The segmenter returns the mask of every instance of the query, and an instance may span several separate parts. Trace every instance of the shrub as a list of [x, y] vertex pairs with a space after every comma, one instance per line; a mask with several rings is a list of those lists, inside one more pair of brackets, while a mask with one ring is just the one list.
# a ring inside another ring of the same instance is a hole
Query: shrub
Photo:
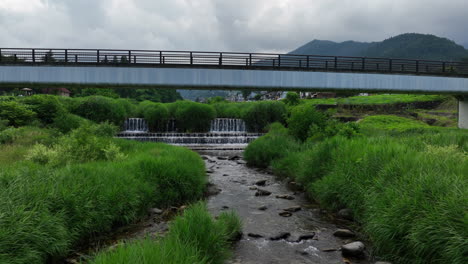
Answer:
[[150, 130], [155, 131], [163, 131], [166, 125], [169, 118], [169, 112], [167, 108], [164, 104], [159, 103], [155, 103], [148, 101], [144, 101], [139, 104], [138, 109], [139, 116], [143, 117], [148, 123]]
[[115, 100], [117, 101], [116, 102], [122, 106], [125, 110], [125, 114], [126, 118], [132, 117], [136, 115], [137, 115], [137, 107], [130, 99], [120, 98]]
[[180, 101], [176, 103], [175, 118], [177, 122], [177, 127], [183, 131], [188, 132], [207, 132], [210, 128], [211, 122], [216, 116], [216, 112], [213, 106], [209, 105], [191, 102], [185, 101]]
[[314, 106], [310, 105], [299, 105], [301, 106], [294, 107], [291, 112], [291, 115], [287, 122], [288, 122], [289, 133], [293, 136], [299, 140], [304, 141], [309, 137], [314, 135], [316, 133], [320, 133], [324, 130], [328, 123], [327, 116], [321, 112], [317, 111]]
[[80, 98], [78, 103], [74, 110], [73, 109], [73, 113], [96, 122], [98, 123], [105, 122], [110, 122], [116, 125], [120, 126], [124, 122], [126, 115], [126, 110], [117, 100], [106, 97], [100, 96], [92, 96], [90, 97]]
[[299, 104], [300, 102], [300, 98], [298, 94], [294, 92], [288, 92], [286, 95], [286, 99], [285, 97], [284, 101], [287, 105], [294, 106]]
[[249, 105], [245, 111], [244, 109], [243, 117], [242, 119], [246, 122], [247, 128], [250, 131], [265, 132], [267, 125], [276, 122], [284, 123], [286, 114], [287, 112], [284, 103], [281, 102], [265, 101], [254, 103]]
[[275, 160], [287, 156], [291, 152], [297, 151], [299, 148], [299, 143], [293, 138], [287, 134], [287, 130], [280, 124], [278, 123], [270, 126], [270, 132], [264, 136], [260, 137], [249, 144], [244, 153], [244, 157], [250, 166], [251, 165], [256, 166], [264, 168], [269, 166], [272, 160]]
[[35, 117], [35, 113], [27, 106], [20, 103], [16, 101], [0, 101], [0, 119], [8, 121], [8, 125], [17, 127], [26, 125], [33, 121]]
[[0, 132], [4, 130], [8, 127], [8, 123], [10, 123], [6, 120], [1, 120], [0, 118]]
[[66, 113], [55, 118], [52, 124], [52, 127], [57, 128], [60, 132], [65, 133], [71, 132], [70, 131], [78, 128], [90, 122], [86, 119], [74, 114]]
[[54, 120], [56, 118], [66, 113], [65, 107], [62, 104], [57, 98], [57, 96], [51, 95], [34, 95], [32, 96], [26, 97], [21, 101], [25, 104], [30, 106], [31, 110], [33, 110], [40, 121], [45, 124], [51, 124]]

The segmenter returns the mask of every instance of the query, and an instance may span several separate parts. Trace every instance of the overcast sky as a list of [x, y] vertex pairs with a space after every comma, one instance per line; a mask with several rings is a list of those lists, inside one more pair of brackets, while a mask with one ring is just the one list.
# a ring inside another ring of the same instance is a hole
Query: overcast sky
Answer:
[[379, 41], [389, 37], [408, 32], [429, 33], [449, 38], [459, 43], [468, 43], [468, 34], [466, 30], [468, 23], [468, 0], [0, 0], [0, 47], [88, 48], [155, 49], [174, 50], [261, 51], [288, 52], [314, 39], [323, 39], [337, 41], [353, 40], [364, 41]]

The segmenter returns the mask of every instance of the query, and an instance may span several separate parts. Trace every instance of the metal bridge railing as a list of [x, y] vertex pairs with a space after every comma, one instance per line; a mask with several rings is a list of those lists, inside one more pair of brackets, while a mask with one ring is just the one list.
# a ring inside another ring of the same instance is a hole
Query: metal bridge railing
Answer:
[[406, 59], [353, 57], [339, 56], [302, 55], [259, 53], [215, 52], [181, 51], [122, 50], [98, 49], [30, 49], [0, 48], [0, 64], [19, 65], [31, 64], [36, 65], [51, 65], [55, 64], [64, 65], [102, 65], [125, 66], [151, 66], [156, 67], [177, 65], [187, 67], [191, 66], [228, 67], [234, 68], [257, 69], [298, 70], [352, 72], [369, 72], [415, 74], [451, 76], [449, 75], [468, 77], [468, 62], [462, 62], [420, 60]]

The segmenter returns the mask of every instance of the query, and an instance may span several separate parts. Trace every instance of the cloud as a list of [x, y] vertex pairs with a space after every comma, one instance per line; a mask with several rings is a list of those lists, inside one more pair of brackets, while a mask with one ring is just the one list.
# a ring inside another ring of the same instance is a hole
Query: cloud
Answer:
[[381, 0], [377, 1], [361, 0], [179, 0], [0, 0], [0, 31], [2, 47], [49, 47], [189, 50], [269, 51], [282, 52], [289, 51], [313, 39], [327, 39], [337, 41], [353, 40], [364, 41], [379, 41], [389, 37], [408, 32], [430, 33], [449, 38], [461, 43], [467, 43], [468, 39], [463, 26], [468, 24], [466, 13], [466, 0], [412, 0]]

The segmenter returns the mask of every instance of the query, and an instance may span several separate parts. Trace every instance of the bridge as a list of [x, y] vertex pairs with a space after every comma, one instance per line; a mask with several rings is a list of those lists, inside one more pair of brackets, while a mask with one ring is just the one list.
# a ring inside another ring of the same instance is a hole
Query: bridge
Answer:
[[236, 90], [240, 89], [312, 91], [342, 91], [447, 94], [455, 94], [459, 99], [459, 127], [468, 128], [468, 63], [464, 62], [418, 60], [391, 58], [378, 58], [258, 53], [174, 51], [87, 49], [28, 49], [0, 48], [0, 87], [13, 86], [72, 86], [115, 87], [160, 87], [182, 89], [223, 89]]

